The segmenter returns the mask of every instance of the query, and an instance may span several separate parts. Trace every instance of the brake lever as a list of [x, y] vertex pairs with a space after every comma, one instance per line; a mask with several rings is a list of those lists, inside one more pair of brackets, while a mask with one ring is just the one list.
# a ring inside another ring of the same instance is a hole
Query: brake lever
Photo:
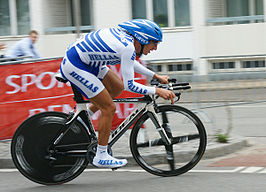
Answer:
[[167, 80], [169, 81], [167, 82], [172, 83], [176, 83], [177, 79], [173, 78], [171, 78]]
[[174, 94], [176, 95], [176, 98], [174, 102], [175, 103], [179, 101], [181, 96], [181, 93], [179, 92]]

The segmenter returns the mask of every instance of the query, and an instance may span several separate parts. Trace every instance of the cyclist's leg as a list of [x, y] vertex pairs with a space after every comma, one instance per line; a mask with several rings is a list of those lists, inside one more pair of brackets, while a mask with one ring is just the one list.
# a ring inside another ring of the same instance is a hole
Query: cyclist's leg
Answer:
[[[77, 86], [82, 93], [101, 111], [101, 115], [98, 122], [99, 138], [97, 152], [95, 157], [93, 161], [93, 164], [99, 167], [111, 167], [109, 168], [119, 167], [123, 166], [127, 164], [127, 160], [123, 159], [124, 160], [119, 160], [110, 156], [107, 152], [107, 146], [110, 133], [111, 129], [112, 119], [114, 115], [115, 111], [115, 106], [111, 97], [107, 90], [99, 79], [93, 74], [87, 71], [77, 67], [70, 63], [71, 62], [66, 61], [61, 67], [61, 71], [64, 76], [72, 83]], [[101, 155], [97, 155], [99, 151], [99, 145], [106, 150], [101, 150], [102, 154]]]
[[63, 75], [83, 93], [101, 112], [101, 116], [99, 120], [99, 145], [107, 145], [108, 143], [112, 121], [115, 111], [115, 106], [111, 97], [107, 90], [105, 88], [100, 79], [93, 74], [86, 70], [86, 67], [82, 68], [81, 64], [77, 67], [75, 66], [67, 60], [61, 67], [61, 71]]
[[103, 83], [105, 87], [108, 91], [112, 98], [114, 98], [121, 94], [123, 92], [124, 88], [124, 86], [122, 80], [116, 75], [118, 74], [115, 74], [113, 70], [110, 69], [102, 81], [102, 83]]
[[94, 97], [89, 99], [93, 104], [96, 107], [101, 110], [101, 115], [99, 120], [98, 123], [98, 133], [99, 131], [98, 144], [101, 145], [106, 146], [108, 143], [108, 141], [110, 134], [112, 124], [112, 120], [115, 113], [116, 108], [111, 97], [106, 89], [104, 89], [104, 90]]
[[[98, 78], [102, 79], [102, 82], [112, 98], [114, 98], [121, 94], [123, 92], [124, 88], [123, 82], [122, 81], [118, 76], [118, 75], [114, 73], [115, 72], [107, 67], [104, 69], [103, 69], [101, 74]], [[91, 104], [89, 108], [91, 112], [95, 113], [98, 109], [95, 105]]]
[[[110, 120], [112, 119], [115, 112], [115, 106], [112, 99], [119, 95], [124, 89], [122, 81], [120, 79], [113, 71], [106, 67], [105, 69], [100, 72], [99, 79], [103, 79], [102, 82], [106, 88], [99, 94], [93, 98], [89, 99], [92, 103], [89, 110], [96, 112], [99, 108], [101, 112], [101, 117], [100, 117], [98, 126], [99, 134], [97, 151], [96, 155], [93, 160], [93, 164], [98, 167], [108, 167], [112, 168], [121, 167], [127, 164], [127, 159], [117, 159], [111, 156], [107, 152], [107, 146], [110, 134], [111, 122]], [[112, 110], [112, 112], [109, 111]], [[108, 94], [108, 99], [107, 97]], [[112, 117], [107, 117], [110, 116]]]
[[96, 155], [93, 160], [93, 165], [94, 165], [98, 167], [107, 167], [112, 168], [121, 167], [127, 164], [127, 160], [125, 159], [117, 159], [111, 156], [107, 153], [107, 147], [111, 129], [112, 123], [112, 121], [116, 108], [110, 95], [106, 89], [104, 89], [104, 90], [94, 97], [89, 100], [94, 104], [95, 108], [96, 107], [101, 111], [101, 115], [98, 121], [98, 145]]

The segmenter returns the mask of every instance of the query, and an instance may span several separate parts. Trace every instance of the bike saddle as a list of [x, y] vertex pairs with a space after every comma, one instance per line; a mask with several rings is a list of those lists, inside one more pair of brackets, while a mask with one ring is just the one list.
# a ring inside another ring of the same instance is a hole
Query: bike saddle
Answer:
[[56, 73], [55, 76], [56, 80], [60, 81], [58, 82], [67, 83], [68, 81], [68, 80], [64, 78], [60, 72]]

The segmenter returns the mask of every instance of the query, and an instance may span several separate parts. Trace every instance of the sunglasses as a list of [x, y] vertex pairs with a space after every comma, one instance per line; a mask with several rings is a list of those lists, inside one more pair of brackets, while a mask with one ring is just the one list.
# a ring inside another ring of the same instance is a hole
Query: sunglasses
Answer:
[[150, 42], [152, 42], [155, 46], [159, 46], [157, 45], [161, 42], [154, 40], [150, 40]]

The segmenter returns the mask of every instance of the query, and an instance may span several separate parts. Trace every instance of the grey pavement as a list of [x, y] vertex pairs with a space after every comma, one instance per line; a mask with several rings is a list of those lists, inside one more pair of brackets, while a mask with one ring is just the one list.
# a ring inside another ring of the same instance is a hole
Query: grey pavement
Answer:
[[[203, 159], [207, 159], [214, 158], [226, 155], [232, 153], [233, 153], [241, 149], [250, 145], [248, 141], [245, 137], [239, 137], [234, 136], [236, 137], [230, 137], [230, 138], [228, 143], [218, 143], [215, 138], [216, 137], [209, 137], [207, 146]], [[112, 148], [114, 156], [117, 157], [122, 158], [126, 158], [128, 161], [128, 166], [135, 166], [137, 165], [131, 154], [128, 142], [129, 138], [129, 132], [128, 134], [126, 133]], [[10, 140], [8, 141], [1, 141], [0, 144], [0, 168], [13, 168], [15, 167], [13, 163], [11, 158], [10, 149], [11, 142]], [[154, 153], [149, 156], [149, 153], [147, 158], [153, 158], [153, 162], [159, 164], [164, 162], [161, 162], [161, 158], [154, 158]], [[163, 153], [156, 153], [156, 156], [165, 156], [165, 154]]]

